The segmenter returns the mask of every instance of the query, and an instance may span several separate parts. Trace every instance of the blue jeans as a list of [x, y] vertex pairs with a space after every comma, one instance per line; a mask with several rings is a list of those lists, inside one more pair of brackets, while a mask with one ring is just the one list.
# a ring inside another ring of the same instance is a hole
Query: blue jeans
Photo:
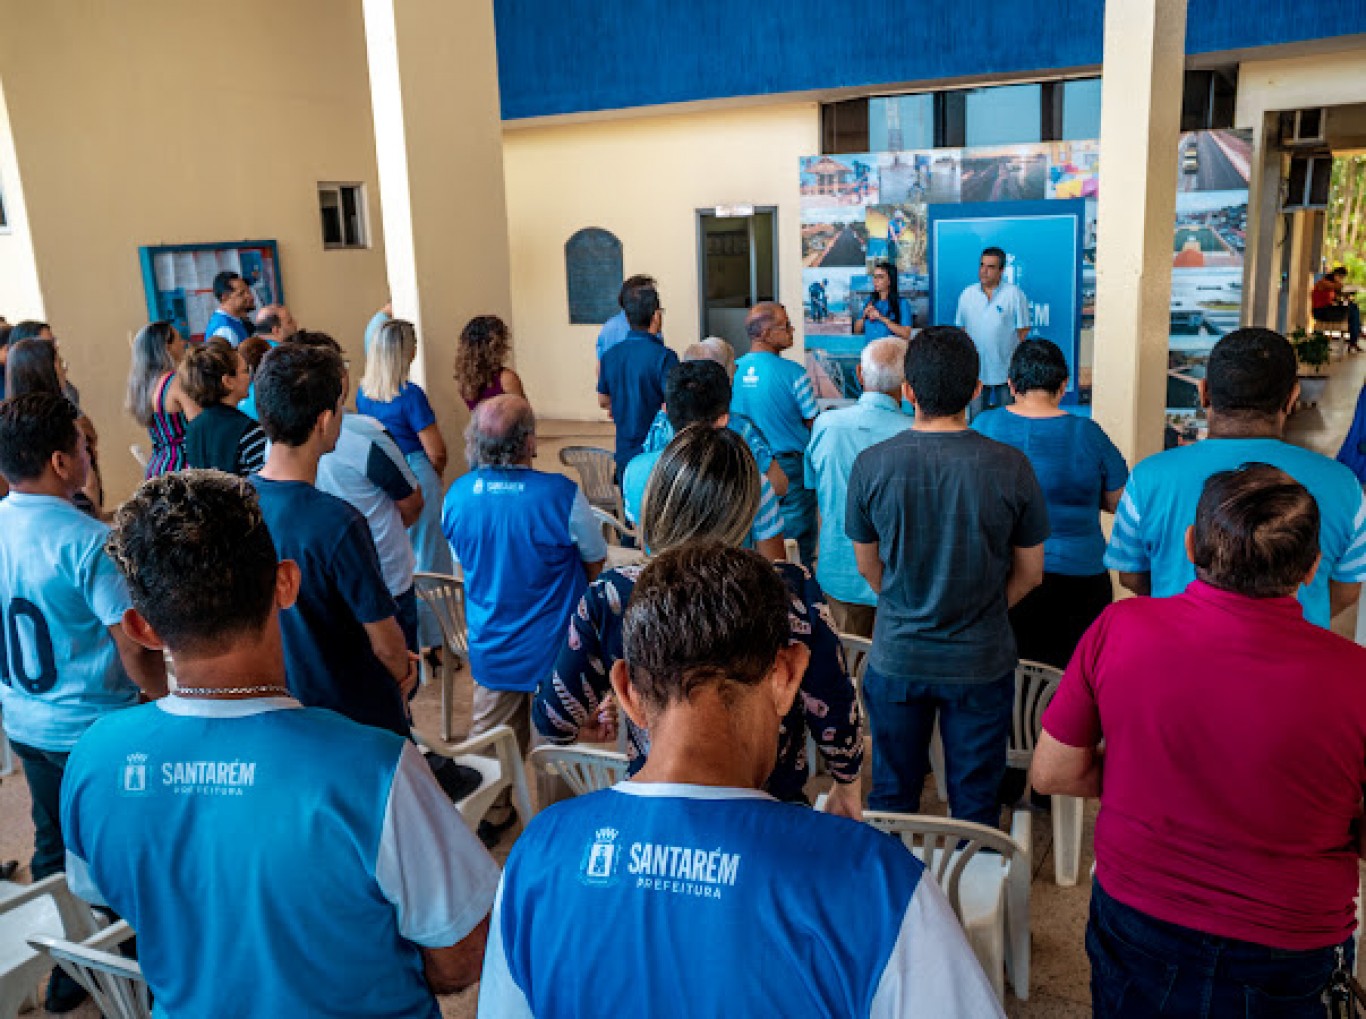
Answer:
[[788, 493], [779, 499], [784, 525], [784, 537], [794, 539], [798, 544], [803, 565], [812, 570], [816, 559], [818, 530], [817, 521], [817, 496], [815, 490], [804, 486], [804, 454], [800, 452], [790, 453], [775, 453], [775, 459], [788, 478]]
[[[1335, 967], [1335, 947], [1306, 950], [1285, 950], [1208, 934], [1155, 919], [1112, 898], [1094, 880], [1086, 942], [1092, 969], [1091, 987], [1094, 1019], [1121, 1019], [1156, 1016], [1220, 1019], [1227, 1017], [1277, 1017], [1281, 1019], [1321, 1019], [1326, 1015], [1321, 996]], [[1352, 969], [1354, 954], [1350, 937], [1343, 943], [1347, 968]]]
[[955, 818], [997, 827], [1000, 823], [999, 787], [1005, 771], [1014, 697], [1014, 672], [987, 683], [909, 683], [881, 675], [870, 665], [866, 672], [863, 689], [873, 740], [873, 788], [867, 805], [873, 810], [918, 813], [921, 794], [929, 768], [928, 752], [937, 716], [944, 749], [950, 807]]
[[36, 881], [65, 870], [65, 852], [60, 815], [60, 790], [69, 753], [43, 750], [11, 740], [10, 744], [15, 754], [23, 763], [23, 772], [31, 795], [31, 815], [35, 829], [35, 850], [31, 862], [32, 879]]

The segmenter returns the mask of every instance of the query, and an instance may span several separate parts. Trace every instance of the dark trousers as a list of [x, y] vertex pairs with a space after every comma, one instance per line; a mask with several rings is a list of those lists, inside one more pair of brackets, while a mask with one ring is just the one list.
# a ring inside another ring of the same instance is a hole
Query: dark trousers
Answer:
[[953, 817], [996, 827], [1000, 821], [998, 791], [1005, 771], [1014, 697], [1014, 672], [986, 683], [908, 683], [881, 675], [870, 664], [862, 687], [873, 739], [873, 788], [867, 805], [873, 810], [918, 813], [921, 794], [929, 768], [928, 751], [937, 717], [944, 749], [949, 802]]
[[60, 818], [60, 789], [69, 753], [42, 750], [11, 740], [11, 746], [15, 754], [23, 762], [23, 772], [31, 794], [31, 815], [35, 829], [35, 849], [31, 863], [32, 879], [36, 881], [65, 870], [65, 851]]
[[406, 592], [394, 597], [397, 610], [396, 617], [404, 636], [408, 652], [419, 653], [418, 604], [415, 588], [411, 587]]
[[[1235, 1016], [1322, 1019], [1327, 1014], [1321, 996], [1335, 967], [1335, 947], [1299, 951], [1279, 949], [1204, 933], [1156, 919], [1115, 900], [1094, 881], [1085, 946], [1092, 966], [1093, 1016], [1097, 1019], [1136, 1019], [1156, 1016], [1207, 1019]], [[1354, 954], [1350, 937], [1343, 943], [1347, 970], [1352, 970]]]
[[1109, 572], [1093, 575], [1077, 576], [1045, 572], [1042, 584], [1027, 595], [1010, 611], [1009, 617], [1020, 658], [1062, 669], [1066, 667], [1082, 636], [1099, 615], [1113, 600], [1113, 588]]
[[803, 565], [812, 570], [816, 561], [818, 532], [817, 517], [817, 498], [815, 490], [806, 487], [804, 483], [804, 453], [775, 453], [775, 458], [788, 480], [788, 492], [779, 500], [784, 524], [784, 537], [794, 539], [798, 544]]
[[1313, 317], [1317, 322], [1325, 324], [1334, 324], [1344, 322], [1348, 325], [1349, 343], [1354, 346], [1358, 344], [1361, 334], [1361, 322], [1360, 309], [1355, 301], [1349, 301], [1345, 304], [1336, 304], [1313, 310]]

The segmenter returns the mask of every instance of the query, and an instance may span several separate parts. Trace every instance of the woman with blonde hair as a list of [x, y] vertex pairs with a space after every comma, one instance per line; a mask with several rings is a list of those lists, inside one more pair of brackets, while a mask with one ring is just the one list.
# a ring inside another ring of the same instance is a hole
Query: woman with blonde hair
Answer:
[[508, 394], [525, 397], [525, 392], [518, 374], [506, 365], [510, 348], [510, 333], [506, 324], [496, 315], [481, 315], [471, 319], [462, 330], [455, 357], [454, 374], [464, 400], [471, 411], [480, 403], [494, 396]]
[[146, 479], [185, 467], [184, 441], [189, 420], [199, 413], [199, 408], [184, 390], [176, 371], [186, 352], [186, 342], [170, 321], [157, 321], [144, 326], [134, 338], [132, 362], [127, 384], [125, 409], [149, 434], [153, 448], [145, 470]]
[[[447, 463], [447, 448], [424, 389], [408, 379], [418, 343], [414, 326], [406, 320], [392, 319], [380, 327], [367, 354], [365, 371], [356, 394], [357, 412], [377, 419], [387, 429], [417, 477], [424, 501], [421, 516], [407, 529], [416, 557], [416, 571], [450, 575], [455, 570], [451, 552], [441, 529], [442, 475]], [[438, 622], [422, 604], [419, 608], [419, 647], [438, 647], [443, 643]]]
[[[809, 729], [834, 780], [828, 810], [850, 817], [861, 817], [861, 796], [858, 779], [863, 757], [861, 712], [818, 584], [802, 566], [776, 561], [774, 565], [791, 594], [792, 640], [807, 644], [811, 653], [800, 695], [784, 721], [775, 766], [765, 788], [777, 799], [805, 803], [804, 785], [807, 779], [806, 736]], [[733, 431], [702, 424], [683, 429], [665, 449], [648, 481], [641, 514], [642, 537], [654, 554], [704, 540], [739, 547], [748, 539], [760, 501], [760, 474], [745, 441]], [[552, 674], [542, 680], [533, 701], [532, 720], [542, 737], [553, 744], [615, 740], [617, 719], [608, 677], [612, 664], [623, 657], [624, 612], [643, 563], [605, 571], [589, 588], [568, 621], [568, 630]], [[643, 765], [649, 750], [649, 735], [626, 720], [632, 774]]]

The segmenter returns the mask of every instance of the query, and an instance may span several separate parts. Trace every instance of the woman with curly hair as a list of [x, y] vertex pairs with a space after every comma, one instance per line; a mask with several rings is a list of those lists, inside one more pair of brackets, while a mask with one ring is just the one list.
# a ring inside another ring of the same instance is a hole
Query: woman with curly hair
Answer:
[[471, 411], [482, 401], [504, 393], [525, 397], [525, 392], [518, 374], [506, 366], [510, 345], [510, 333], [508, 327], [497, 315], [480, 315], [470, 320], [461, 332], [454, 363], [454, 376], [459, 386], [462, 397]]

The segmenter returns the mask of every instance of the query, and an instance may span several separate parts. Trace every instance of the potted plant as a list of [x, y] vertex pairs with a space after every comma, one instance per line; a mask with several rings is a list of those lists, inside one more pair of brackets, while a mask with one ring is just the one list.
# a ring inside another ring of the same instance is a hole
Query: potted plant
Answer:
[[1306, 331], [1298, 328], [1290, 336], [1300, 367], [1298, 374], [1301, 391], [1300, 401], [1305, 406], [1315, 406], [1321, 399], [1327, 383], [1326, 367], [1330, 360], [1331, 351], [1330, 342], [1326, 334], [1319, 330]]

